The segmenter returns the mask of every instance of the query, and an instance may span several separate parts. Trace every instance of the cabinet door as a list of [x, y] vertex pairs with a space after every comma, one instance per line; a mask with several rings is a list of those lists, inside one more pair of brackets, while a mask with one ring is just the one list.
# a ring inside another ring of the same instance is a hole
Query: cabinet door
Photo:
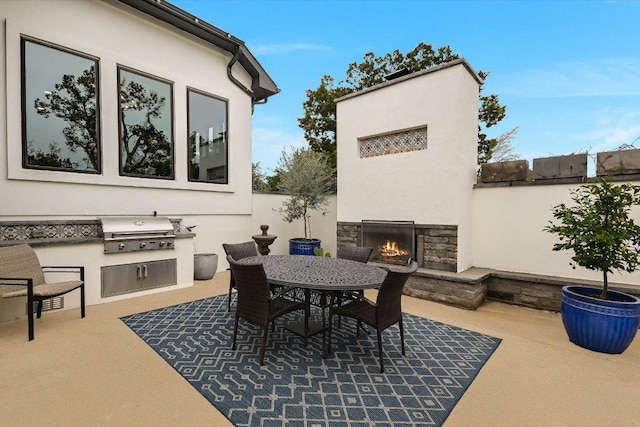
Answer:
[[177, 285], [177, 259], [169, 259], [139, 263], [125, 264], [101, 267], [101, 297], [107, 297], [135, 292], [160, 287]]

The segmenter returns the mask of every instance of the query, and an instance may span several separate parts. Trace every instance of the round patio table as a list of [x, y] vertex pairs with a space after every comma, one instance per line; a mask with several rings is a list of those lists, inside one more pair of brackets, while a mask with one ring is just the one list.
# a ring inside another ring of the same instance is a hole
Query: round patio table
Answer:
[[[331, 302], [329, 296], [340, 291], [351, 291], [375, 288], [379, 288], [384, 280], [387, 273], [385, 269], [356, 261], [338, 258], [301, 255], [269, 255], [244, 258], [236, 262], [243, 264], [262, 264], [269, 283], [282, 286], [299, 288], [303, 290], [305, 301], [311, 303], [311, 293], [319, 294], [318, 303], [322, 312], [322, 324], [315, 324], [309, 321], [307, 337], [323, 331], [323, 356], [326, 357], [325, 333], [326, 327], [326, 308]], [[285, 326], [290, 330], [304, 337], [304, 330], [303, 321]]]
[[351, 260], [336, 258], [301, 255], [271, 255], [269, 256], [255, 256], [242, 259], [236, 262], [243, 264], [252, 264], [259, 263], [263, 265], [268, 281], [273, 284], [284, 286], [290, 286], [318, 291], [343, 291], [376, 288], [380, 287], [386, 276], [386, 269]]

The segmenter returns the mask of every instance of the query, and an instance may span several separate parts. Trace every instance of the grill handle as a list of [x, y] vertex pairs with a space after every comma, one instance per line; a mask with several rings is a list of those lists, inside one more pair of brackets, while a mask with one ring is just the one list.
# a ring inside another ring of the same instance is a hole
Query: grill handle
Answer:
[[141, 234], [129, 233], [112, 233], [111, 237], [105, 237], [104, 241], [127, 241], [144, 239], [165, 238], [175, 238], [175, 234], [170, 234], [167, 232], [162, 234], [159, 233], [155, 234], [139, 233]]

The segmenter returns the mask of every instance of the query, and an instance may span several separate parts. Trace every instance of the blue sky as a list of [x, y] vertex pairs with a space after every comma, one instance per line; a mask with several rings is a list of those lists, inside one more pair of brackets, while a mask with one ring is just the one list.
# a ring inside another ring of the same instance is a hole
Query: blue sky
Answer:
[[361, 60], [368, 51], [380, 56], [397, 49], [405, 53], [421, 42], [439, 46], [448, 45], [475, 69], [491, 73], [484, 86], [483, 93], [496, 93], [507, 107], [507, 116], [500, 124], [488, 129], [491, 138], [519, 125], [519, 130], [513, 143], [516, 152], [532, 166], [531, 159], [588, 150], [589, 154], [616, 149], [624, 144], [640, 143], [640, 1], [421, 1], [417, 0], [355, 1], [274, 1], [242, 0], [231, 1], [173, 0], [174, 4], [243, 40], [281, 90], [264, 105], [256, 106], [253, 121], [253, 162], [259, 162], [268, 173], [276, 166], [283, 148], [307, 145], [296, 119], [302, 116], [306, 89], [316, 89], [324, 73], [343, 81], [349, 63]]

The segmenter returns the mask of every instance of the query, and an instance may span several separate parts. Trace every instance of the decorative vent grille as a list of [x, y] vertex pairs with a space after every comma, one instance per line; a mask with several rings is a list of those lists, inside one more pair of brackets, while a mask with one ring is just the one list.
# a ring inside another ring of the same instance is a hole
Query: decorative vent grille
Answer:
[[427, 125], [420, 127], [396, 132], [388, 133], [366, 137], [358, 138], [360, 157], [363, 158], [415, 151], [427, 149]]
[[[64, 297], [56, 297], [49, 299], [42, 301], [42, 312], [64, 308]], [[37, 312], [37, 303], [35, 303], [33, 309], [35, 314]], [[25, 310], [28, 315], [28, 305]]]

